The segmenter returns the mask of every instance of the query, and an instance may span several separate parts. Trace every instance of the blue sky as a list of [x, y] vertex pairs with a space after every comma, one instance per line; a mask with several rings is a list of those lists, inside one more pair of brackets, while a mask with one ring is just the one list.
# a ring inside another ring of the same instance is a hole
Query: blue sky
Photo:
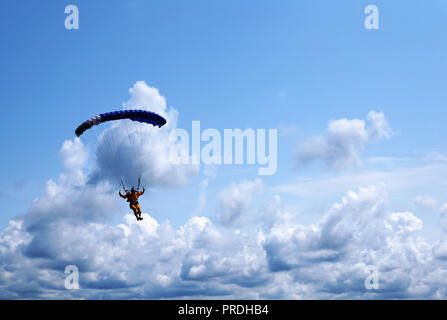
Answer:
[[[445, 20], [447, 5], [442, 0], [405, 2], [401, 1], [211, 1], [97, 1], [46, 2], [32, 1], [1, 1], [0, 6], [0, 81], [2, 96], [2, 112], [0, 130], [5, 157], [1, 158], [0, 228], [6, 230], [11, 221], [45, 213], [44, 209], [35, 210], [36, 199], [46, 199], [46, 184], [49, 179], [63, 185], [58, 176], [63, 173], [70, 177], [60, 152], [64, 140], [74, 140], [74, 130], [79, 123], [96, 114], [122, 108], [133, 97], [129, 91], [139, 81], [160, 91], [153, 96], [165, 96], [167, 104], [159, 107], [167, 112], [173, 108], [179, 112], [177, 127], [190, 130], [192, 121], [199, 120], [204, 128], [278, 128], [278, 170], [274, 176], [257, 177], [257, 167], [216, 166], [215, 177], [208, 180], [203, 167], [184, 185], [173, 188], [155, 184], [141, 204], [159, 224], [167, 220], [180, 230], [195, 215], [200, 195], [200, 183], [206, 180], [205, 195], [207, 202], [199, 214], [218, 224], [214, 218], [227, 211], [226, 202], [240, 204], [251, 226], [250, 215], [261, 212], [280, 196], [283, 211], [290, 212], [294, 222], [307, 226], [317, 223], [351, 190], [385, 184], [386, 212], [410, 212], [425, 225], [414, 232], [434, 248], [443, 238], [442, 223], [447, 185], [445, 106], [447, 95], [444, 85], [447, 68], [445, 56], [447, 47], [443, 39], [447, 26]], [[381, 112], [391, 133], [378, 139], [366, 138], [359, 143], [346, 136], [331, 135], [329, 121], [361, 119], [366, 127], [375, 125], [367, 119], [370, 111]], [[310, 156], [301, 148], [307, 144], [313, 146], [315, 137], [325, 140], [329, 151], [336, 142], [342, 147], [340, 158], [349, 160], [347, 165], [335, 168], [327, 156]], [[366, 30], [364, 8], [371, 3], [380, 8], [380, 30]], [[65, 5], [78, 5], [80, 30], [64, 29]], [[113, 226], [121, 223], [128, 210], [124, 203], [118, 209], [102, 208], [114, 212], [103, 216], [102, 224]], [[247, 202], [226, 196], [247, 191]], [[443, 291], [434, 290], [427, 297], [443, 297]], [[246, 293], [235, 290], [232, 297], [246, 297]], [[291, 297], [284, 288], [284, 296], [273, 292], [271, 297]], [[312, 160], [304, 164], [299, 161], [304, 154]], [[276, 272], [270, 259], [269, 271]], [[327, 297], [314, 292], [310, 297]], [[349, 156], [358, 157], [358, 162], [352, 162]], [[382, 190], [376, 196], [382, 200]], [[300, 297], [307, 297], [305, 289]]]

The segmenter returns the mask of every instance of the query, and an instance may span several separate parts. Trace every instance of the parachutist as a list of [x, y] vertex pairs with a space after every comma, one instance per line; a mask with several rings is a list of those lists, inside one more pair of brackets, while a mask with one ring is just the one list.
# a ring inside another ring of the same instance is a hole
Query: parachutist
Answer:
[[[85, 121], [80, 125], [79, 125], [75, 131], [76, 136], [80, 137], [95, 126], [112, 121], [127, 121], [150, 124], [160, 128], [166, 124], [166, 119], [156, 113], [146, 110], [119, 110], [100, 114]], [[139, 191], [140, 183], [140, 177], [138, 180], [138, 188], [132, 187], [130, 193], [125, 187], [121, 176], [121, 184], [125, 193], [124, 195], [119, 192], [120, 196], [128, 201], [129, 205], [138, 221], [143, 220], [141, 216], [141, 209], [137, 198], [145, 192], [144, 187], [142, 192]], [[110, 163], [116, 162], [112, 158], [109, 164], [107, 153], [102, 155], [105, 161], [112, 173], [115, 171], [113, 167]], [[108, 142], [115, 139], [115, 144], [114, 148], [118, 149], [122, 147], [117, 142], [118, 138], [113, 136], [114, 131], [120, 132], [120, 130], [112, 130], [112, 138]], [[131, 137], [132, 132], [128, 132], [127, 135]], [[101, 148], [97, 148], [98, 151], [101, 151]], [[133, 132], [138, 132], [141, 130], [136, 130]], [[142, 143], [142, 139], [137, 139]]]
[[125, 195], [121, 194], [120, 190], [119, 192], [119, 196], [123, 198], [128, 200], [126, 201], [129, 202], [129, 206], [133, 211], [137, 221], [144, 220], [141, 216], [141, 209], [139, 204], [138, 201], [139, 196], [143, 195], [145, 191], [145, 190], [144, 186], [142, 191], [136, 191], [134, 187], [132, 187], [131, 192], [127, 191]]

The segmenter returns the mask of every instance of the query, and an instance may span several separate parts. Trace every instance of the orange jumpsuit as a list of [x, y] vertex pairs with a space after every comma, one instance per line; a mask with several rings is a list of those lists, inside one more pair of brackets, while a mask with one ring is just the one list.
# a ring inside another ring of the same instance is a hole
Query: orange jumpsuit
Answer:
[[126, 201], [129, 202], [129, 207], [133, 210], [134, 214], [137, 219], [137, 220], [141, 219], [141, 210], [140, 206], [138, 202], [138, 197], [144, 194], [144, 190], [140, 192], [133, 192], [135, 193], [129, 192], [128, 192], [124, 195], [122, 195], [119, 191], [119, 195], [123, 198], [128, 200]]

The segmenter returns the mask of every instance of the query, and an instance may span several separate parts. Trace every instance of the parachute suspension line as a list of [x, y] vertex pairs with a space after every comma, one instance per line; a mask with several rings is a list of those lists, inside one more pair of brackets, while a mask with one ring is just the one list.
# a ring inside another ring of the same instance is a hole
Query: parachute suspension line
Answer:
[[[114, 128], [112, 123], [108, 129], [105, 129], [109, 131], [104, 131], [103, 136], [105, 137], [106, 134], [110, 135], [109, 136], [108, 140], [109, 146], [112, 151], [116, 156], [116, 161], [119, 163], [114, 165], [118, 165], [121, 163], [120, 158], [120, 154], [118, 151], [118, 143], [117, 141], [115, 132], [113, 132], [117, 130]], [[117, 175], [115, 170], [112, 170], [116, 176], [117, 180], [119, 176], [120, 175]]]
[[[133, 183], [130, 181], [126, 181], [128, 177], [123, 166], [129, 159], [122, 153], [132, 149], [131, 140], [129, 136], [130, 132], [128, 124], [124, 125], [121, 121], [115, 127], [112, 123], [107, 129], [102, 132], [101, 136], [98, 136], [96, 128], [92, 128], [93, 133], [96, 137], [96, 141], [100, 141], [102, 146], [97, 148], [109, 170], [114, 179], [116, 179], [118, 185], [125, 186], [125, 183]], [[109, 148], [113, 155], [113, 160], [111, 164], [105, 148]], [[126, 142], [129, 143], [129, 148], [126, 148]], [[131, 121], [126, 119], [124, 122]], [[123, 190], [127, 190], [124, 186]]]
[[[96, 149], [95, 151], [100, 154], [101, 158], [106, 165], [109, 171], [108, 174], [112, 175], [111, 179], [112, 178], [115, 179], [119, 184], [119, 178], [116, 174], [115, 170], [113, 170], [113, 166], [109, 160], [107, 155], [104, 149], [104, 143], [108, 143], [109, 142], [107, 138], [104, 136], [108, 133], [104, 131], [101, 136], [97, 133], [96, 128], [90, 131], [92, 131], [96, 142]], [[99, 165], [98, 156], [99, 155], [96, 155], [97, 161]]]
[[88, 140], [90, 145], [94, 148], [95, 155], [96, 157], [97, 165], [105, 164], [106, 168], [108, 171], [103, 173], [107, 173], [112, 181], [113, 185], [119, 185], [119, 176], [114, 168], [113, 161], [110, 160], [106, 150], [107, 147], [110, 148], [110, 141], [109, 137], [110, 135], [107, 129], [104, 131], [98, 134], [99, 129], [100, 128], [96, 127], [89, 130], [93, 133], [86, 133], [83, 137]]
[[[128, 122], [131, 120], [125, 119], [123, 122], [122, 126], [123, 132], [123, 143], [125, 144], [127, 140], [127, 148], [124, 149], [131, 153], [132, 152], [131, 141], [130, 136], [129, 138], [130, 132]], [[132, 180], [132, 176], [130, 172], [127, 176], [124, 172], [120, 173], [122, 174], [121, 178], [124, 179], [127, 177], [127, 178]], [[133, 155], [131, 154], [126, 155], [129, 157], [133, 157]], [[128, 183], [133, 183], [135, 182], [129, 181], [125, 181]], [[133, 159], [129, 159], [130, 162]]]
[[134, 146], [135, 150], [135, 154], [137, 165], [138, 180], [139, 180], [142, 172], [141, 167], [141, 152], [140, 148], [141, 144], [140, 143], [139, 124], [134, 121], [132, 121], [133, 135], [132, 139]]
[[144, 131], [142, 125], [143, 124], [137, 124], [138, 128], [139, 129], [141, 133], [137, 135], [139, 140], [138, 145], [140, 156], [140, 164], [141, 162], [140, 171], [140, 177], [144, 174], [147, 168], [146, 163], [145, 150], [147, 149], [143, 148], [143, 142], [147, 140], [145, 139], [144, 138]]
[[[110, 143], [114, 145], [112, 147], [115, 152], [116, 157], [115, 159], [117, 162], [116, 167], [121, 168], [121, 167], [125, 162], [123, 158], [123, 155], [120, 149], [122, 143], [122, 139], [121, 136], [117, 136], [122, 134], [120, 123], [115, 126], [112, 124], [109, 129], [110, 135]], [[123, 173], [120, 168], [120, 170], [116, 171], [117, 170], [113, 170], [115, 174], [117, 179], [119, 180], [122, 185], [123, 183]], [[124, 190], [126, 190], [125, 187]]]
[[[117, 163], [115, 164], [115, 168], [120, 168], [117, 170], [112, 170], [117, 180], [119, 180], [122, 185], [123, 183], [123, 175], [121, 167], [124, 163], [123, 156], [121, 149], [121, 140], [119, 136], [120, 132], [120, 126], [118, 125], [114, 126], [114, 124], [111, 124], [107, 133], [109, 133], [110, 139], [110, 146], [112, 149], [115, 155], [115, 160]], [[126, 188], [123, 189], [126, 191]]]
[[121, 184], [121, 185], [123, 189], [126, 194], [129, 192], [128, 189], [127, 190], [122, 179], [120, 180]]
[[140, 155], [138, 151], [138, 144], [137, 139], [138, 135], [137, 128], [134, 122], [135, 121], [130, 120], [128, 123], [129, 128], [130, 132], [129, 136], [133, 155], [134, 155], [135, 159], [136, 172], [138, 176], [139, 176], [141, 172], [140, 167], [140, 163], [139, 159]]
[[138, 182], [140, 185], [141, 177], [141, 176], [144, 172], [145, 167], [144, 166], [144, 161], [142, 143], [142, 134], [144, 133], [142, 129], [142, 124], [131, 120], [132, 124], [134, 136], [133, 134], [133, 140], [135, 148], [135, 152], [137, 153], [137, 162], [138, 178]]
[[[141, 174], [141, 159], [140, 161], [141, 154], [138, 153], [138, 144], [137, 137], [139, 136], [138, 131], [138, 129], [134, 121], [130, 119], [129, 119], [125, 121], [127, 130], [127, 138], [129, 145], [130, 152], [132, 152], [131, 156], [134, 158], [134, 162], [137, 175], [140, 176]], [[131, 182], [133, 185], [136, 181], [135, 180]], [[135, 176], [134, 177], [130, 177], [134, 179], [137, 177]]]
[[[126, 183], [130, 183], [130, 181], [125, 181], [128, 176], [125, 170], [125, 163], [129, 160], [124, 153], [128, 151], [128, 148], [126, 148], [126, 141], [130, 143], [128, 126], [121, 122], [115, 125], [111, 123], [110, 127], [103, 132], [103, 143], [105, 143], [109, 146], [113, 153], [115, 162], [114, 166], [111, 167], [111, 172], [116, 179], [119, 185], [123, 186], [123, 190], [128, 190], [124, 187]], [[105, 158], [108, 163], [109, 163], [106, 156]], [[124, 120], [125, 122], [129, 120]]]

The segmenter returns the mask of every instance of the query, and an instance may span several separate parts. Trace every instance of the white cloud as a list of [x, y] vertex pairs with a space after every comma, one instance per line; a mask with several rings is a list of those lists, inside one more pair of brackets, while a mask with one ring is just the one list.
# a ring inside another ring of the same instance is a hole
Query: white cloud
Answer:
[[413, 199], [413, 202], [415, 205], [424, 209], [434, 209], [437, 207], [437, 203], [436, 199], [431, 197], [425, 196], [418, 196]]
[[420, 219], [416, 217], [410, 212], [398, 212], [394, 213], [391, 213], [387, 222], [387, 226], [393, 230], [397, 232], [396, 234], [407, 232], [411, 233], [422, 229], [424, 223]]
[[368, 139], [375, 139], [388, 138], [391, 136], [392, 132], [383, 112], [370, 111], [367, 116], [367, 120], [369, 125], [367, 128]]
[[60, 152], [64, 166], [69, 170], [73, 170], [82, 169], [86, 163], [88, 159], [88, 154], [79, 138], [75, 138], [74, 140], [68, 140], [63, 143], [62, 147]]
[[426, 191], [431, 188], [435, 190], [443, 190], [447, 185], [447, 181], [439, 177], [447, 177], [447, 166], [444, 164], [431, 164], [421, 166], [407, 167], [403, 166], [395, 167], [385, 170], [365, 170], [340, 174], [336, 173], [323, 174], [316, 178], [310, 175], [301, 175], [291, 182], [272, 187], [272, 190], [278, 193], [282, 193], [294, 195], [306, 198], [320, 198], [340, 193], [349, 188], [354, 188], [360, 185], [375, 184], [373, 185], [386, 184], [388, 192], [393, 192], [405, 190], [422, 190]]
[[345, 119], [333, 120], [329, 122], [328, 129], [324, 135], [314, 137], [305, 142], [298, 148], [297, 155], [298, 163], [302, 165], [318, 160], [325, 162], [329, 167], [336, 168], [341, 168], [357, 166], [361, 163], [359, 153], [368, 142], [390, 136], [391, 132], [383, 112], [370, 111], [366, 121], [358, 119]]
[[254, 195], [263, 192], [263, 183], [261, 179], [257, 179], [252, 181], [244, 181], [238, 184], [234, 184], [220, 191], [218, 195], [219, 201], [219, 210], [217, 215], [217, 219], [222, 225], [233, 226], [245, 222], [250, 218], [250, 208], [252, 204]]
[[[308, 227], [286, 224], [277, 224], [269, 231], [264, 245], [266, 249], [271, 271], [286, 272], [293, 276], [295, 282], [310, 284], [306, 297], [333, 298], [387, 298], [428, 297], [443, 288], [443, 283], [433, 284], [430, 279], [439, 272], [445, 272], [446, 266], [432, 257], [430, 246], [421, 239], [414, 237], [414, 232], [422, 228], [422, 221], [409, 212], [385, 212], [386, 197], [384, 191], [376, 187], [360, 188], [358, 192], [349, 191], [339, 203], [334, 204], [331, 210], [317, 223]], [[364, 289], [365, 269], [367, 265], [376, 265], [380, 274], [380, 285], [377, 291]]]
[[168, 119], [168, 124], [176, 125], [178, 112], [174, 108], [169, 111], [167, 109], [166, 97], [162, 96], [157, 88], [147, 85], [145, 81], [137, 81], [132, 88], [129, 89], [130, 99], [122, 104], [125, 109], [139, 109], [152, 111]]
[[215, 166], [211, 165], [206, 165], [203, 171], [204, 175], [204, 177], [200, 183], [199, 186], [198, 200], [198, 204], [196, 210], [194, 211], [194, 215], [199, 215], [204, 209], [206, 205], [207, 201], [207, 192], [208, 186], [210, 181], [214, 180], [216, 177], [216, 170]]
[[[268, 219], [277, 219], [266, 225], [249, 224], [242, 232], [231, 228], [221, 228], [206, 217], [193, 217], [176, 230], [167, 222], [161, 223], [144, 212], [142, 222], [137, 223], [131, 214], [126, 215], [122, 223], [115, 225], [108, 225], [115, 210], [116, 196], [111, 194], [105, 185], [84, 185], [80, 187], [69, 183], [63, 184], [61, 180], [54, 182], [62, 191], [50, 192], [35, 201], [26, 214], [11, 221], [9, 226], [0, 233], [0, 289], [2, 298], [168, 298], [319, 298], [347, 298], [446, 297], [445, 281], [437, 275], [447, 272], [445, 242], [439, 242], [432, 248], [414, 233], [423, 227], [422, 221], [410, 212], [386, 212], [387, 193], [383, 188], [372, 186], [349, 192], [319, 220], [309, 226], [292, 223], [285, 213], [280, 198], [276, 197], [266, 208], [273, 213]], [[222, 190], [222, 196], [241, 216], [251, 211], [255, 205], [248, 197], [262, 190], [263, 181], [255, 180], [232, 185]], [[80, 271], [80, 291], [64, 290], [64, 267], [69, 264], [76, 264]], [[380, 290], [368, 291], [363, 287], [366, 265], [376, 265], [380, 273]], [[264, 219], [262, 213], [257, 220]]]
[[441, 228], [445, 231], [443, 232], [447, 233], [447, 203], [446, 203], [442, 205], [440, 209], [440, 222]]
[[[388, 190], [379, 184], [350, 190], [320, 218], [309, 225], [296, 224], [293, 212], [288, 211], [280, 197], [256, 199], [265, 190], [265, 183], [259, 179], [232, 184], [218, 192], [217, 221], [224, 224], [216, 224], [207, 216], [194, 216], [177, 228], [143, 213], [144, 221], [137, 222], [129, 212], [117, 225], [111, 222], [119, 210], [116, 190], [107, 181], [89, 179], [86, 151], [79, 140], [64, 142], [61, 153], [66, 169], [56, 180], [48, 180], [45, 194], [33, 202], [26, 213], [10, 221], [9, 226], [0, 232], [0, 299], [26, 298], [145, 299], [170, 298], [308, 299], [327, 298], [434, 298], [445, 299], [447, 295], [447, 234], [432, 246], [416, 235], [423, 227], [423, 221], [406, 209], [396, 212], [387, 210]], [[150, 100], [160, 108], [166, 104], [155, 89], [140, 83], [131, 94], [137, 95], [132, 103]], [[80, 290], [68, 290], [64, 288], [65, 266], [75, 264], [80, 272]], [[380, 290], [367, 291], [364, 286], [367, 265], [375, 265], [380, 273]], [[434, 167], [406, 175], [407, 179], [423, 183], [427, 173], [435, 173]], [[346, 125], [343, 121], [332, 127], [332, 131], [348, 132], [341, 127], [352, 126], [354, 132], [359, 123]], [[307, 187], [313, 187], [321, 193], [326, 181], [308, 181]], [[374, 135], [383, 135], [383, 126], [378, 119]], [[180, 179], [185, 173], [174, 172], [171, 178]], [[163, 132], [148, 132], [147, 139]], [[157, 166], [157, 160], [149, 160], [150, 165]], [[341, 189], [343, 180], [334, 180]], [[160, 164], [160, 170], [172, 170]]]

